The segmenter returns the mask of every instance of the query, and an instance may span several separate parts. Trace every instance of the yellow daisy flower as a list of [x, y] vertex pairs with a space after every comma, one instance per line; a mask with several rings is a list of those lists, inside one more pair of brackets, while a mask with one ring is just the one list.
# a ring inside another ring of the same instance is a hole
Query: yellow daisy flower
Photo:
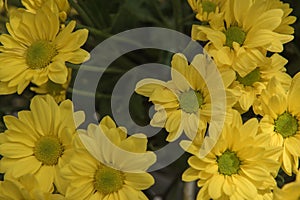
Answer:
[[[243, 124], [239, 113], [235, 112], [232, 123], [226, 123], [223, 130], [220, 138], [209, 154], [202, 158], [199, 157], [199, 148], [188, 151], [194, 155], [189, 158], [188, 162], [190, 166], [182, 175], [183, 181], [193, 181], [198, 180], [197, 185], [201, 187], [196, 200], [223, 199], [259, 199], [263, 191], [274, 188], [276, 185], [275, 177], [280, 166], [275, 157], [280, 153], [280, 148], [272, 147], [266, 147], [265, 141], [268, 136], [267, 134], [257, 134], [258, 130], [258, 121], [255, 117]], [[207, 140], [207, 145], [213, 144], [214, 141]]]
[[205, 35], [206, 40], [209, 40], [205, 47], [208, 52], [214, 59], [218, 67], [228, 66], [231, 67], [243, 77], [256, 68], [256, 58], [261, 51], [279, 52], [283, 51], [283, 45], [293, 39], [293, 36], [288, 34], [282, 34], [275, 32], [275, 29], [279, 27], [282, 22], [284, 11], [281, 9], [267, 9], [267, 1], [259, 1], [247, 0], [245, 1], [233, 0], [228, 2], [229, 4], [224, 12], [225, 14], [225, 20], [221, 17], [215, 20], [214, 23], [210, 23], [210, 27], [199, 25], [194, 25], [192, 29], [192, 38], [196, 40], [203, 40], [203, 35]]
[[260, 100], [261, 100], [261, 104], [260, 109], [262, 110], [257, 109], [263, 117], [260, 123], [260, 128], [262, 132], [269, 134], [269, 140], [270, 145], [274, 146], [278, 146], [282, 148], [283, 152], [280, 157], [280, 161], [282, 162], [282, 168], [288, 175], [292, 175], [292, 171], [293, 172], [297, 173], [299, 164], [298, 165], [298, 160], [300, 156], [300, 149], [298, 148], [300, 145], [300, 107], [298, 101], [300, 97], [300, 73], [298, 73], [293, 79], [290, 87], [288, 91], [285, 90], [280, 83], [280, 82], [273, 78], [268, 85], [267, 89], [262, 92]]
[[[207, 80], [216, 78], [215, 74], [209, 71], [209, 69], [214, 69], [214, 63], [203, 54], [197, 54], [189, 66], [187, 59], [181, 54], [175, 54], [173, 57], [171, 65], [172, 65], [171, 72], [172, 80], [165, 82], [154, 79], [144, 79], [137, 83], [135, 91], [139, 94], [147, 97], [154, 103], [156, 112], [153, 117], [150, 124], [155, 127], [165, 127], [169, 133], [166, 139], [168, 141], [173, 141], [180, 137], [183, 131], [192, 141], [198, 133], [199, 134], [200, 144], [208, 124], [211, 118], [211, 111], [212, 107], [210, 93], [206, 84]], [[227, 71], [221, 72], [225, 88], [228, 87], [234, 79], [235, 74]], [[228, 92], [227, 101], [227, 106], [230, 107], [235, 103], [235, 98]], [[201, 77], [198, 71], [204, 71], [203, 73], [206, 77]]]
[[[59, 17], [62, 22], [66, 21], [67, 17], [67, 15], [70, 11], [71, 8], [70, 7], [68, 0], [56, 0], [53, 2], [55, 2], [58, 8], [59, 12]], [[30, 12], [34, 13], [38, 12], [36, 11], [41, 8], [45, 2], [50, 1], [48, 0], [21, 0], [21, 2], [26, 9]]]
[[[146, 152], [147, 144], [147, 139], [145, 135], [141, 134], [135, 134], [127, 138], [126, 129], [122, 127], [117, 127], [110, 117], [106, 117], [101, 120], [99, 126], [92, 124], [89, 125], [87, 131], [80, 130], [79, 135], [81, 139], [82, 143], [77, 142], [75, 145], [77, 149], [69, 164], [62, 171], [62, 176], [71, 182], [67, 189], [66, 196], [67, 199], [80, 199], [91, 200], [93, 199], [104, 200], [108, 199], [113, 200], [144, 200], [149, 199], [140, 191], [146, 189], [154, 184], [154, 179], [150, 174], [145, 172], [156, 160], [155, 154], [151, 152]], [[81, 145], [83, 143], [87, 150]]]
[[59, 25], [58, 12], [54, 12], [48, 7], [56, 8], [56, 5], [52, 5], [50, 0], [40, 9], [34, 14], [27, 12], [21, 12], [17, 11], [12, 13], [10, 17], [10, 23], [7, 23], [7, 28], [10, 35], [4, 33], [0, 37], [0, 41], [3, 46], [0, 46], [0, 62], [2, 63], [0, 67], [0, 79], [1, 85], [7, 85], [8, 89], [2, 88], [3, 93], [11, 93], [16, 92], [20, 95], [30, 82], [39, 86], [50, 80], [55, 83], [60, 84], [66, 83], [68, 75], [68, 71], [65, 63], [66, 61], [77, 64], [81, 63], [88, 59], [89, 53], [80, 48], [87, 40], [88, 32], [85, 28], [72, 33], [75, 26], [75, 21], [71, 21], [62, 31], [59, 31]]
[[[64, 101], [58, 106], [52, 97], [48, 95], [46, 96], [35, 96], [32, 100], [30, 105], [31, 111], [20, 111], [17, 118], [13, 116], [5, 116], [4, 121], [7, 129], [4, 133], [0, 134], [0, 153], [3, 157], [0, 161], [0, 172], [5, 174], [5, 178], [14, 177], [18, 178], [26, 174], [33, 174], [39, 183], [42, 190], [52, 192], [54, 188], [53, 182], [60, 193], [63, 186], [61, 185], [59, 171], [69, 160], [73, 152], [72, 139], [78, 125], [82, 122], [84, 117], [82, 112], [73, 113], [73, 107], [72, 102], [68, 100]], [[74, 121], [74, 116], [77, 122]]]
[[278, 54], [274, 54], [270, 57], [266, 57], [262, 55], [260, 60], [257, 60], [257, 68], [256, 68], [244, 77], [242, 77], [236, 72], [236, 80], [231, 84], [229, 88], [231, 89], [232, 93], [236, 95], [238, 99], [238, 103], [235, 107], [242, 113], [247, 112], [254, 103], [256, 99], [261, 93], [263, 89], [265, 89], [268, 83], [272, 77], [276, 77], [281, 83], [285, 88], [288, 88], [291, 82], [291, 78], [286, 72], [285, 64], [287, 64], [287, 60]]
[[34, 176], [30, 174], [28, 174], [21, 177], [17, 180], [18, 179], [5, 179], [4, 181], [0, 182], [0, 199], [7, 200], [63, 200], [64, 198], [62, 195], [58, 194], [52, 194], [47, 191], [43, 191], [40, 187], [39, 183], [38, 182]]
[[59, 103], [65, 100], [66, 100], [66, 96], [67, 90], [71, 80], [72, 73], [72, 69], [69, 68], [68, 71], [68, 78], [66, 83], [62, 84], [57, 84], [50, 80], [46, 83], [38, 87], [30, 87], [30, 89], [38, 94], [49, 94], [54, 98], [57, 103]]
[[299, 191], [300, 185], [300, 171], [298, 171], [296, 179], [294, 182], [284, 185], [282, 189], [276, 188], [274, 191], [274, 200], [299, 200], [300, 198], [300, 189]]
[[216, 15], [220, 15], [220, 13], [224, 11], [225, 7], [225, 4], [227, 0], [204, 0], [188, 0], [188, 2], [191, 7], [196, 14], [196, 18], [202, 22], [208, 22], [212, 20], [215, 16]]
[[289, 16], [293, 10], [290, 6], [289, 3], [284, 3], [279, 0], [269, 0], [267, 1], [268, 5], [268, 8], [271, 9], [282, 9], [284, 13], [282, 17], [282, 21], [281, 23], [274, 31], [278, 33], [287, 34], [293, 34], [294, 32], [294, 28], [289, 25], [294, 24], [297, 18], [294, 16]]

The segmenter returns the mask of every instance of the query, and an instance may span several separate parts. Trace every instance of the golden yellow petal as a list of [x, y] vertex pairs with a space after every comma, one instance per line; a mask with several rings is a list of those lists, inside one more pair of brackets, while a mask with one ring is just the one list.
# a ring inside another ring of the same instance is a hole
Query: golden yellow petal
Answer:
[[208, 188], [208, 192], [210, 196], [214, 199], [217, 199], [221, 197], [222, 195], [222, 189], [224, 182], [224, 175], [218, 174], [214, 176], [210, 179], [210, 180]]
[[129, 186], [137, 190], [143, 190], [147, 189], [153, 185], [154, 183], [154, 178], [148, 173], [125, 173], [125, 178], [124, 183]]
[[120, 146], [121, 148], [126, 150], [129, 151], [138, 153], [142, 153], [146, 152], [147, 146], [147, 136], [143, 134], [135, 134], [133, 135], [132, 135], [122, 142]]
[[30, 157], [23, 158], [17, 161], [6, 173], [7, 176], [17, 177], [21, 177], [22, 175], [29, 174], [33, 174], [38, 171], [42, 164], [42, 163], [37, 160], [34, 156], [28, 156]]
[[298, 114], [300, 111], [300, 106], [298, 102], [297, 101], [300, 97], [300, 73], [297, 73], [293, 78], [292, 83], [289, 90], [288, 95], [288, 107], [289, 111], [293, 114]]
[[12, 158], [22, 158], [33, 155], [33, 148], [28, 146], [24, 144], [18, 143], [8, 142], [10, 143], [5, 143], [0, 145], [0, 154], [5, 157]]
[[135, 90], [137, 93], [147, 97], [150, 97], [156, 88], [164, 88], [165, 86], [165, 82], [159, 80], [153, 79], [144, 79], [140, 81], [139, 81], [136, 86]]
[[50, 192], [52, 193], [54, 189], [53, 184], [55, 173], [59, 173], [57, 172], [55, 172], [54, 166], [50, 166], [44, 165], [35, 173], [35, 176], [43, 192], [44, 191]]
[[188, 182], [194, 181], [200, 178], [198, 177], [199, 171], [192, 168], [187, 168], [189, 169], [186, 169], [182, 175], [182, 180]]

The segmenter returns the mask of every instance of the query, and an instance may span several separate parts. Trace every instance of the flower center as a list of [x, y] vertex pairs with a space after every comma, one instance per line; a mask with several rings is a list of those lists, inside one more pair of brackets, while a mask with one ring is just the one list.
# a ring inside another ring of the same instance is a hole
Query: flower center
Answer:
[[200, 107], [203, 103], [203, 97], [201, 93], [202, 92], [190, 90], [181, 94], [180, 93], [179, 100], [180, 108], [186, 112], [188, 113], [192, 113], [197, 112]]
[[237, 157], [235, 153], [228, 150], [226, 150], [221, 156], [217, 158], [217, 160], [219, 172], [220, 173], [224, 175], [228, 175], [237, 174], [239, 169], [240, 169], [240, 161], [238, 157]]
[[233, 47], [233, 42], [236, 42], [241, 45], [244, 43], [246, 37], [246, 33], [240, 28], [235, 26], [231, 26], [233, 27], [228, 28], [226, 32], [225, 31], [226, 40], [225, 45], [231, 48]]
[[283, 136], [283, 138], [289, 137], [295, 135], [298, 129], [298, 120], [293, 116], [289, 113], [286, 112], [282, 114], [275, 120], [275, 131]]
[[59, 141], [58, 138], [50, 136], [43, 136], [36, 142], [34, 150], [34, 154], [36, 158], [44, 164], [47, 165], [56, 165], [58, 161], [58, 160], [63, 153], [63, 147]]
[[237, 76], [237, 81], [244, 85], [245, 86], [252, 86], [254, 83], [259, 81], [260, 79], [260, 72], [258, 68], [256, 68], [244, 77], [242, 77], [237, 73], [236, 72]]
[[97, 191], [105, 195], [110, 193], [115, 192], [122, 188], [124, 179], [124, 176], [122, 172], [106, 166], [102, 165], [96, 172], [94, 178], [94, 186]]
[[202, 6], [203, 12], [207, 12], [208, 14], [212, 12], [215, 12], [217, 5], [214, 3], [210, 1], [204, 1], [203, 3], [202, 1]]
[[56, 54], [57, 56], [57, 50], [56, 52], [55, 46], [48, 41], [36, 41], [27, 49], [26, 56], [26, 61], [30, 68], [33, 69], [39, 69], [44, 68], [49, 65], [52, 59]]

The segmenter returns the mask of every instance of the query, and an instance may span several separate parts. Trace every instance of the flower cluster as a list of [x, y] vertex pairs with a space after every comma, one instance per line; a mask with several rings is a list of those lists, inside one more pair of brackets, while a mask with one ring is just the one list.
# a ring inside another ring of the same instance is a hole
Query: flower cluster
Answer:
[[21, 0], [24, 7], [9, 12], [9, 21], [6, 25], [8, 34], [1, 34], [0, 39], [1, 44], [0, 51], [0, 94], [22, 94], [27, 87], [38, 94], [31, 99], [30, 110], [21, 110], [16, 116], [8, 115], [3, 118], [6, 128], [4, 132], [0, 134], [0, 172], [4, 174], [4, 180], [0, 182], [0, 199], [11, 200], [26, 199], [41, 200], [77, 199], [81, 200], [95, 199], [128, 200], [137, 199], [144, 200], [149, 199], [141, 192], [154, 184], [154, 177], [145, 171], [156, 161], [156, 155], [147, 150], [147, 137], [143, 134], [135, 134], [127, 137], [126, 127], [117, 127], [111, 118], [107, 116], [102, 119], [99, 125], [90, 124], [87, 130], [79, 130], [78, 128], [85, 120], [84, 112], [80, 111], [74, 113], [72, 101], [66, 99], [66, 92], [72, 79], [72, 69], [67, 67], [67, 63], [80, 64], [89, 59], [89, 53], [81, 48], [88, 38], [88, 30], [82, 29], [74, 31], [77, 22], [66, 19], [71, 7], [67, 0], [61, 1], [48, 0], [50, 1]]
[[[300, 125], [299, 108], [297, 100], [300, 96], [300, 90], [299, 73], [292, 78], [286, 72], [285, 64], [289, 61], [279, 54], [283, 49], [283, 44], [293, 40], [293, 29], [290, 25], [296, 21], [295, 17], [289, 15], [292, 10], [289, 5], [277, 0], [249, 0], [245, 1], [233, 0], [217, 1], [187, 0], [200, 23], [192, 26], [192, 38], [205, 43], [204, 50], [212, 57], [213, 63], [205, 53], [196, 55], [190, 65], [183, 54], [175, 54], [172, 61], [170, 81], [164, 82], [154, 79], [143, 79], [136, 85], [136, 92], [147, 97], [155, 106], [156, 112], [151, 121], [151, 125], [164, 128], [169, 133], [166, 140], [171, 142], [179, 138], [184, 132], [190, 141], [181, 141], [181, 147], [192, 155], [187, 162], [191, 166], [182, 175], [183, 181], [193, 181], [198, 180], [197, 184], [200, 189], [197, 200], [222, 199], [274, 199], [273, 191], [280, 191], [274, 196], [287, 195], [285, 191], [297, 186], [284, 187], [282, 193], [277, 187], [276, 180], [280, 167], [289, 176], [298, 173], [300, 146], [299, 129]], [[217, 76], [209, 71], [215, 64], [223, 81], [226, 98], [226, 103], [224, 111], [224, 125], [214, 126], [213, 115], [212, 94], [216, 88], [209, 87], [209, 82], [213, 77], [216, 81]], [[243, 122], [241, 115], [247, 112], [253, 112], [257, 115]], [[220, 137], [209, 130], [208, 127], [220, 128]]]
[[60, 87], [65, 87], [69, 82], [68, 77], [70, 72], [66, 66], [66, 62], [77, 64], [84, 62], [89, 58], [89, 53], [80, 48], [87, 40], [88, 32], [85, 28], [74, 32], [73, 31], [77, 22], [73, 21], [69, 22], [65, 28], [61, 29], [59, 17], [62, 4], [52, 0], [38, 3], [37, 1], [22, 1], [27, 9], [19, 9], [15, 10], [10, 13], [10, 19], [6, 26], [8, 33], [0, 35], [0, 41], [2, 45], [0, 48], [0, 61], [2, 64], [0, 68], [1, 73], [0, 78], [0, 94], [9, 94], [16, 93], [21, 94], [31, 82], [38, 87], [47, 85], [47, 92], [56, 94], [56, 90]]
[[[192, 26], [191, 35], [192, 39], [205, 45], [202, 52], [191, 58], [183, 53], [176, 53], [171, 57], [170, 78], [167, 82], [149, 77], [138, 81], [135, 88], [136, 93], [145, 97], [154, 105], [154, 113], [151, 117], [150, 126], [164, 128], [165, 140], [170, 143], [177, 141], [189, 157], [187, 161], [189, 166], [183, 173], [181, 179], [185, 182], [196, 182], [199, 189], [196, 200], [266, 200], [299, 199], [300, 173], [299, 167], [300, 149], [300, 105], [297, 101], [300, 96], [300, 72], [291, 77], [287, 72], [286, 65], [289, 61], [280, 54], [284, 49], [284, 45], [294, 39], [292, 25], [296, 20], [289, 5], [278, 0], [186, 0], [195, 14], [197, 22]], [[80, 127], [85, 121], [85, 112], [74, 110], [73, 102], [66, 97], [75, 71], [71, 68], [88, 60], [91, 56], [84, 46], [88, 39], [88, 28], [97, 35], [107, 36], [98, 30], [84, 25], [76, 26], [77, 22], [70, 17], [72, 10], [71, 5], [79, 5], [82, 1], [54, 0], [21, 0], [22, 7], [9, 11], [6, 32], [0, 35], [0, 95], [16, 94], [21, 95], [27, 90], [35, 95], [30, 99], [30, 108], [14, 114], [2, 117], [6, 128], [0, 135], [0, 173], [4, 173], [4, 180], [0, 182], [0, 199], [9, 200], [21, 199], [42, 200], [148, 200], [143, 190], [149, 189], [156, 182], [148, 170], [157, 162], [156, 154], [148, 143], [146, 133], [128, 134], [125, 127], [119, 126], [107, 115], [100, 120], [99, 124], [90, 124], [84, 129]], [[296, 181], [279, 187], [277, 179], [283, 174], [290, 177], [297, 174]], [[87, 14], [83, 19], [92, 21]], [[0, 1], [1, 12], [5, 5]]]

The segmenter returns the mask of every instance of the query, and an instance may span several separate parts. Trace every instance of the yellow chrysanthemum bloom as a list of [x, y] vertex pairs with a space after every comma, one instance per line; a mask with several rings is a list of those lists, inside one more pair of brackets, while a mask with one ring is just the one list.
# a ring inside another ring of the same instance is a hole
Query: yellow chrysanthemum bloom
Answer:
[[[166, 139], [168, 141], [173, 141], [180, 137], [183, 131], [192, 140], [198, 135], [199, 143], [201, 143], [207, 126], [211, 118], [211, 112], [212, 106], [210, 93], [206, 84], [206, 80], [217, 78], [212, 73], [205, 70], [213, 68], [214, 63], [203, 54], [197, 54], [190, 65], [183, 54], [174, 54], [172, 61], [171, 74], [172, 80], [165, 82], [154, 79], [144, 79], [137, 83], [135, 91], [139, 94], [147, 97], [154, 103], [156, 112], [153, 117], [150, 124], [155, 127], [164, 127], [169, 133]], [[220, 72], [223, 80], [224, 86], [226, 88], [232, 83], [235, 77], [235, 73], [228, 71]], [[228, 93], [227, 98], [227, 106], [230, 107], [235, 103], [235, 99], [231, 93]], [[205, 77], [202, 77], [199, 72], [204, 70]]]
[[[67, 15], [70, 11], [71, 8], [70, 7], [68, 0], [54, 0], [59, 10], [59, 16], [61, 21], [63, 22], [67, 19]], [[34, 13], [38, 12], [36, 11], [41, 8], [45, 2], [50, 1], [48, 0], [22, 0], [21, 2], [26, 9], [30, 12]]]
[[244, 77], [242, 77], [236, 72], [236, 80], [228, 87], [231, 89], [232, 93], [236, 95], [238, 99], [238, 103], [235, 107], [242, 113], [247, 112], [254, 103], [256, 99], [261, 93], [263, 89], [265, 89], [268, 83], [272, 77], [276, 77], [286, 89], [290, 86], [291, 78], [286, 72], [285, 64], [287, 64], [287, 60], [278, 54], [274, 54], [270, 57], [266, 57], [261, 55], [260, 59], [256, 59], [258, 64], [256, 68]]
[[299, 200], [300, 198], [300, 189], [299, 191], [300, 185], [300, 171], [298, 171], [297, 176], [295, 181], [291, 183], [289, 183], [283, 186], [282, 189], [276, 188], [274, 191], [274, 200]]
[[[110, 117], [104, 117], [98, 126], [93, 124], [89, 124], [87, 131], [80, 130], [79, 135], [81, 139], [82, 143], [79, 142], [75, 143], [77, 150], [70, 162], [62, 171], [62, 176], [71, 182], [67, 189], [66, 198], [71, 200], [78, 199], [93, 200], [91, 199], [104, 200], [108, 199], [113, 200], [147, 200], [148, 198], [140, 191], [146, 189], [154, 184], [154, 179], [150, 174], [145, 172], [157, 159], [154, 153], [146, 151], [147, 145], [147, 139], [145, 135], [141, 134], [135, 134], [127, 138], [126, 129], [122, 127], [117, 127]], [[87, 150], [82, 146], [83, 143]]]
[[30, 87], [30, 89], [38, 94], [50, 94], [55, 100], [58, 104], [59, 103], [63, 101], [67, 99], [66, 98], [67, 89], [70, 83], [72, 76], [71, 78], [72, 73], [72, 69], [69, 68], [68, 71], [68, 78], [66, 83], [62, 84], [57, 84], [50, 80], [46, 83], [38, 87]]
[[278, 33], [287, 34], [293, 34], [294, 32], [294, 28], [289, 25], [294, 24], [297, 18], [294, 16], [289, 16], [293, 10], [290, 6], [289, 3], [283, 3], [282, 1], [278, 0], [268, 0], [268, 8], [271, 9], [282, 9], [284, 13], [282, 17], [282, 21], [281, 23], [274, 31]]
[[205, 40], [210, 41], [206, 44], [205, 48], [214, 59], [218, 67], [228, 66], [231, 67], [243, 77], [256, 68], [256, 58], [261, 50], [265, 54], [265, 51], [278, 52], [283, 51], [283, 44], [291, 41], [294, 37], [288, 34], [282, 34], [275, 32], [275, 29], [279, 27], [282, 22], [282, 18], [285, 12], [281, 9], [267, 9], [267, 1], [259, 1], [247, 0], [245, 1], [233, 0], [228, 2], [229, 4], [224, 12], [226, 18], [220, 17], [211, 22], [209, 27], [200, 25], [194, 25], [192, 29], [192, 38], [196, 40], [203, 40], [203, 35], [205, 35]]
[[[201, 187], [196, 200], [223, 199], [261, 199], [263, 191], [276, 187], [275, 177], [280, 166], [275, 157], [281, 153], [280, 148], [274, 147], [266, 147], [265, 141], [268, 137], [268, 134], [257, 134], [259, 124], [257, 118], [252, 118], [242, 125], [242, 120], [239, 113], [235, 112], [232, 123], [226, 123], [219, 140], [210, 153], [203, 158], [199, 158], [199, 149], [195, 148], [188, 151], [194, 155], [187, 160], [190, 166], [183, 174], [181, 178], [185, 181], [193, 181], [198, 180], [197, 185]], [[215, 142], [207, 140], [207, 146]]]
[[5, 179], [4, 181], [0, 182], [0, 199], [7, 200], [63, 200], [64, 198], [62, 195], [58, 194], [52, 194], [47, 191], [43, 191], [40, 187], [38, 182], [35, 177], [31, 174], [28, 174], [21, 177], [17, 180], [18, 179]]
[[261, 103], [259, 108], [254, 110], [264, 117], [260, 120], [260, 128], [263, 133], [269, 134], [269, 140], [270, 145], [274, 146], [278, 146], [282, 148], [283, 152], [280, 158], [282, 164], [282, 168], [288, 175], [292, 175], [292, 172], [298, 173], [298, 160], [300, 156], [300, 148], [299, 150], [300, 142], [300, 107], [298, 101], [300, 97], [300, 72], [293, 78], [290, 88], [287, 92], [282, 86], [275, 78], [271, 79], [270, 83], [268, 84], [267, 89], [263, 90], [260, 99]]
[[202, 22], [206, 23], [207, 22], [211, 21], [215, 16], [216, 15], [220, 15], [220, 13], [224, 11], [225, 4], [227, 0], [188, 0], [188, 2], [191, 7], [196, 14], [196, 18]]
[[[59, 172], [64, 165], [68, 162], [73, 152], [72, 140], [79, 122], [82, 122], [84, 117], [82, 112], [73, 113], [73, 103], [69, 100], [63, 101], [59, 106], [49, 94], [45, 96], [35, 96], [32, 100], [30, 106], [31, 111], [20, 111], [17, 118], [13, 116], [5, 116], [4, 121], [7, 129], [4, 133], [0, 134], [0, 153], [3, 157], [0, 161], [0, 172], [5, 174], [5, 178], [14, 177], [18, 178], [29, 173], [34, 175], [39, 183], [42, 190], [52, 192], [54, 188], [53, 182], [60, 193], [63, 186], [61, 185]], [[78, 123], [74, 122], [74, 116], [75, 118]]]
[[59, 23], [58, 12], [51, 11], [50, 6], [57, 9], [56, 4], [52, 5], [50, 0], [40, 9], [34, 14], [27, 12], [23, 12], [17, 11], [12, 13], [10, 17], [10, 23], [7, 23], [7, 29], [10, 35], [4, 33], [0, 37], [0, 41], [3, 46], [0, 46], [0, 62], [2, 63], [0, 67], [0, 86], [8, 86], [5, 88], [1, 88], [1, 94], [8, 94], [16, 92], [20, 95], [30, 82], [38, 86], [44, 84], [49, 80], [60, 85], [66, 83], [68, 75], [68, 71], [65, 62], [67, 61], [72, 63], [79, 64], [87, 60], [89, 56], [88, 52], [80, 48], [84, 44], [87, 39], [88, 33], [86, 29], [77, 30], [76, 32], [72, 32], [75, 27], [75, 21], [71, 21], [62, 31], [59, 31]]

